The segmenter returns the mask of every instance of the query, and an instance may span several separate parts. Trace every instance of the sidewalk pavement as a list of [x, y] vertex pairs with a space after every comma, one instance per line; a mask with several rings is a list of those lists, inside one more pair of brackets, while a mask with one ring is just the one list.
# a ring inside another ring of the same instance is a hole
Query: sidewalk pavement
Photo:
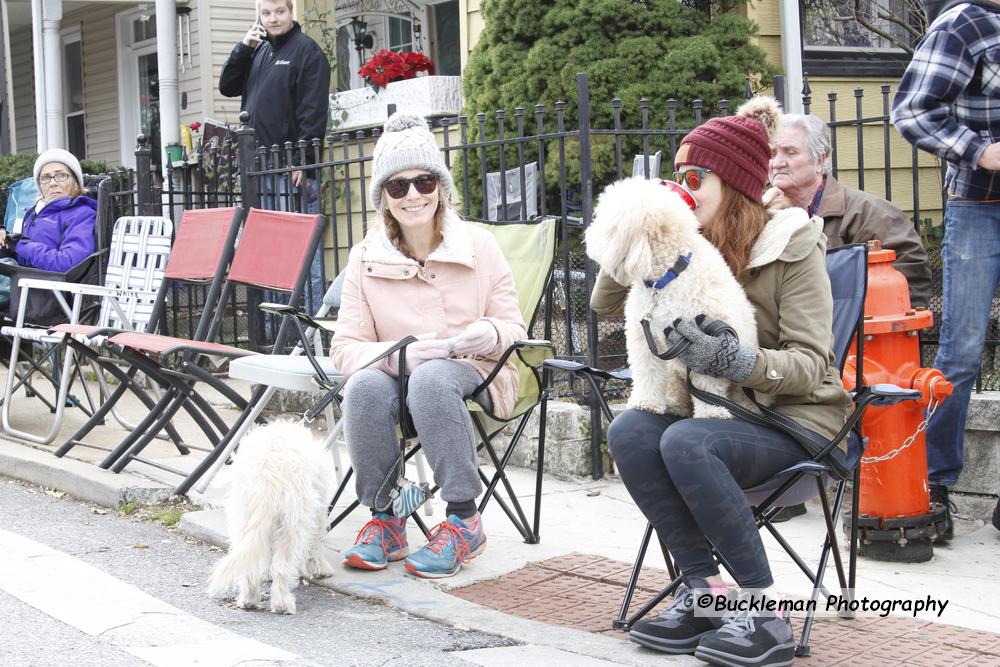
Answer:
[[[341, 593], [377, 600], [424, 618], [512, 638], [526, 645], [518, 658], [523, 664], [588, 665], [702, 664], [690, 656], [669, 657], [642, 649], [611, 629], [645, 523], [617, 477], [598, 481], [546, 477], [542, 504], [540, 545], [526, 545], [495, 503], [483, 513], [489, 544], [487, 550], [451, 579], [428, 581], [409, 577], [399, 563], [382, 572], [365, 572], [344, 568], [319, 583]], [[933, 560], [919, 564], [885, 563], [859, 558], [857, 596], [880, 600], [940, 598], [949, 601], [943, 615], [861, 615], [851, 621], [828, 616], [819, 618], [811, 638], [812, 656], [799, 660], [799, 665], [1000, 665], [1000, 610], [993, 606], [1000, 593], [995, 573], [1000, 569], [1000, 534], [992, 526], [958, 520], [955, 539], [948, 546], [936, 547]], [[50, 453], [85, 420], [80, 410], [69, 410], [56, 446], [32, 446], [0, 434], [0, 474], [58, 489], [88, 501], [114, 507], [130, 500], [154, 502], [167, 498], [178, 478], [148, 465], [133, 463], [118, 476], [92, 464], [104, 453], [77, 446], [62, 460]], [[191, 493], [191, 501], [201, 509], [184, 514], [179, 528], [211, 544], [225, 545], [223, 503], [229, 481], [226, 467], [203, 494]], [[786, 537], [808, 561], [817, 559], [824, 528], [817, 504], [806, 515], [781, 525]], [[807, 597], [810, 587], [803, 574], [768, 535], [765, 543], [779, 592], [791, 598]], [[357, 511], [325, 538], [331, 561], [336, 563], [368, 517]], [[655, 545], [648, 555], [633, 610], [668, 581]], [[158, 441], [147, 450], [150, 458], [191, 469], [199, 453], [182, 457], [167, 443]], [[14, 421], [40, 429], [49, 415], [18, 395]], [[514, 469], [510, 475], [529, 516], [532, 508], [533, 471]], [[123, 436], [121, 428], [110, 424], [95, 430], [92, 441], [110, 446]], [[492, 665], [511, 660], [510, 653], [476, 652], [477, 664]], [[424, 517], [430, 526], [442, 520], [443, 502], [434, 499], [431, 515]], [[199, 441], [190, 422], [182, 418], [176, 425], [189, 442]], [[418, 529], [411, 524], [408, 538], [415, 549], [423, 541]], [[137, 404], [129, 404], [124, 411], [134, 420], [145, 413]], [[837, 579], [831, 564], [826, 580], [829, 588]], [[230, 420], [236, 413], [223, 411], [223, 417]]]

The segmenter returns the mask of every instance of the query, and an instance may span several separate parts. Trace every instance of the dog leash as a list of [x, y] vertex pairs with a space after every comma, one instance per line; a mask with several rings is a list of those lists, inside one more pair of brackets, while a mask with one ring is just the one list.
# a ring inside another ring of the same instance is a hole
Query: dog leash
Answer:
[[[675, 279], [690, 265], [693, 254], [690, 250], [686, 255], [679, 256], [675, 263], [657, 281], [643, 280], [645, 286], [652, 289], [652, 304], [648, 312], [640, 321], [647, 344], [652, 353], [659, 358], [665, 360], [670, 360], [675, 358], [690, 346], [690, 341], [682, 340], [665, 352], [659, 354], [651, 329], [652, 314], [658, 300], [659, 295], [664, 288]], [[666, 339], [666, 329], [663, 335]]]

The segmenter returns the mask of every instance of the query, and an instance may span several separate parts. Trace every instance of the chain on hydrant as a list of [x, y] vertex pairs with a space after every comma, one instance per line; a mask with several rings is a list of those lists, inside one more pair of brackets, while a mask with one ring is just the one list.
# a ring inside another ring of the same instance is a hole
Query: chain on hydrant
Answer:
[[[896, 252], [882, 249], [879, 241], [870, 241], [869, 246], [869, 265], [864, 327], [864, 381], [866, 385], [885, 383], [920, 391], [921, 399], [884, 407], [868, 407], [862, 422], [862, 433], [869, 443], [861, 465], [859, 497], [860, 554], [881, 560], [916, 562], [928, 560], [933, 554], [933, 541], [944, 510], [930, 506], [927, 470], [925, 436], [926, 419], [952, 391], [952, 386], [937, 369], [921, 367], [918, 331], [933, 326], [933, 313], [923, 308], [911, 308], [906, 278], [892, 266]], [[854, 387], [856, 356], [852, 355], [845, 364], [844, 381], [849, 390]]]

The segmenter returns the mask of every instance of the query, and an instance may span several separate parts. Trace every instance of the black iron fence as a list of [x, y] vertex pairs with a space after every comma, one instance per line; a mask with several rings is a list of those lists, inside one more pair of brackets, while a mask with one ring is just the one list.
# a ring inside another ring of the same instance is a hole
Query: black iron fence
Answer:
[[[606, 184], [627, 175], [669, 175], [678, 144], [686, 133], [709, 118], [729, 114], [736, 105], [725, 99], [710, 105], [699, 101], [683, 110], [672, 100], [641, 100], [634, 109], [611, 99], [611, 127], [591, 127], [592, 107], [587, 76], [579, 74], [576, 102], [436, 119], [432, 122], [455, 178], [458, 211], [470, 219], [508, 223], [551, 215], [560, 221], [559, 253], [550, 286], [532, 334], [553, 340], [560, 355], [607, 368], [626, 363], [622, 319], [598, 317], [587, 307], [596, 269], [583, 253], [582, 233], [591, 220], [594, 198]], [[175, 221], [185, 209], [239, 204], [274, 209], [323, 212], [331, 222], [325, 244], [325, 276], [333, 277], [344, 267], [348, 249], [364, 236], [374, 215], [367, 196], [369, 161], [381, 129], [332, 133], [323, 141], [257, 148], [252, 130], [244, 125], [222, 143], [203, 150], [194, 163], [167, 167], [162, 184], [151, 176], [148, 148], [140, 142], [136, 170], [118, 177], [115, 192], [117, 210], [170, 215]], [[869, 97], [858, 87], [849, 101], [829, 93], [825, 110], [816, 108], [807, 82], [802, 94], [803, 108], [829, 122], [833, 138], [832, 172], [843, 183], [881, 195], [910, 212], [928, 247], [934, 276], [930, 308], [940, 316], [940, 274], [938, 222], [943, 204], [940, 194], [942, 165], [903, 142], [890, 127], [890, 86]], [[272, 327], [254, 317], [256, 296], [243, 293], [228, 304], [225, 342], [264, 347]], [[1000, 300], [993, 309], [979, 387], [1000, 390], [1000, 361], [997, 357]], [[192, 327], [199, 310], [197, 293], [172, 298], [171, 328]], [[931, 365], [937, 342], [937, 328], [922, 332], [923, 365]], [[292, 182], [299, 165], [309, 165], [299, 187]], [[577, 394], [579, 386], [558, 386], [560, 394]], [[666, 122], [651, 123], [654, 116]]]

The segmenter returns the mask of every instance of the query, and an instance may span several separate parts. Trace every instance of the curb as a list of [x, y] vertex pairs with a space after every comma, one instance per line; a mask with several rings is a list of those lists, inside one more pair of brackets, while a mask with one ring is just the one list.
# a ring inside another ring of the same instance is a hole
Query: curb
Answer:
[[163, 502], [172, 496], [172, 487], [127, 473], [114, 473], [99, 468], [91, 464], [68, 458], [58, 458], [48, 451], [39, 450], [23, 444], [16, 444], [0, 439], [0, 474], [45, 487], [54, 488], [85, 501], [112, 508], [116, 508], [129, 501], [139, 501], [145, 503]]
[[[312, 583], [339, 593], [388, 605], [412, 615], [460, 629], [470, 629], [511, 639], [520, 643], [554, 648], [569, 653], [609, 661], [616, 664], [642, 666], [650, 664], [651, 653], [628, 641], [512, 616], [450, 595], [435, 584], [401, 574], [401, 568], [392, 568], [379, 572], [362, 572], [340, 567], [334, 575]], [[228, 546], [223, 509], [193, 511], [185, 513], [178, 525], [179, 529], [200, 540], [224, 548]], [[657, 662], [681, 665], [700, 665], [705, 664], [691, 656], [672, 656], [663, 654], [655, 656]], [[332, 564], [341, 562], [341, 553], [327, 546], [327, 554]]]

